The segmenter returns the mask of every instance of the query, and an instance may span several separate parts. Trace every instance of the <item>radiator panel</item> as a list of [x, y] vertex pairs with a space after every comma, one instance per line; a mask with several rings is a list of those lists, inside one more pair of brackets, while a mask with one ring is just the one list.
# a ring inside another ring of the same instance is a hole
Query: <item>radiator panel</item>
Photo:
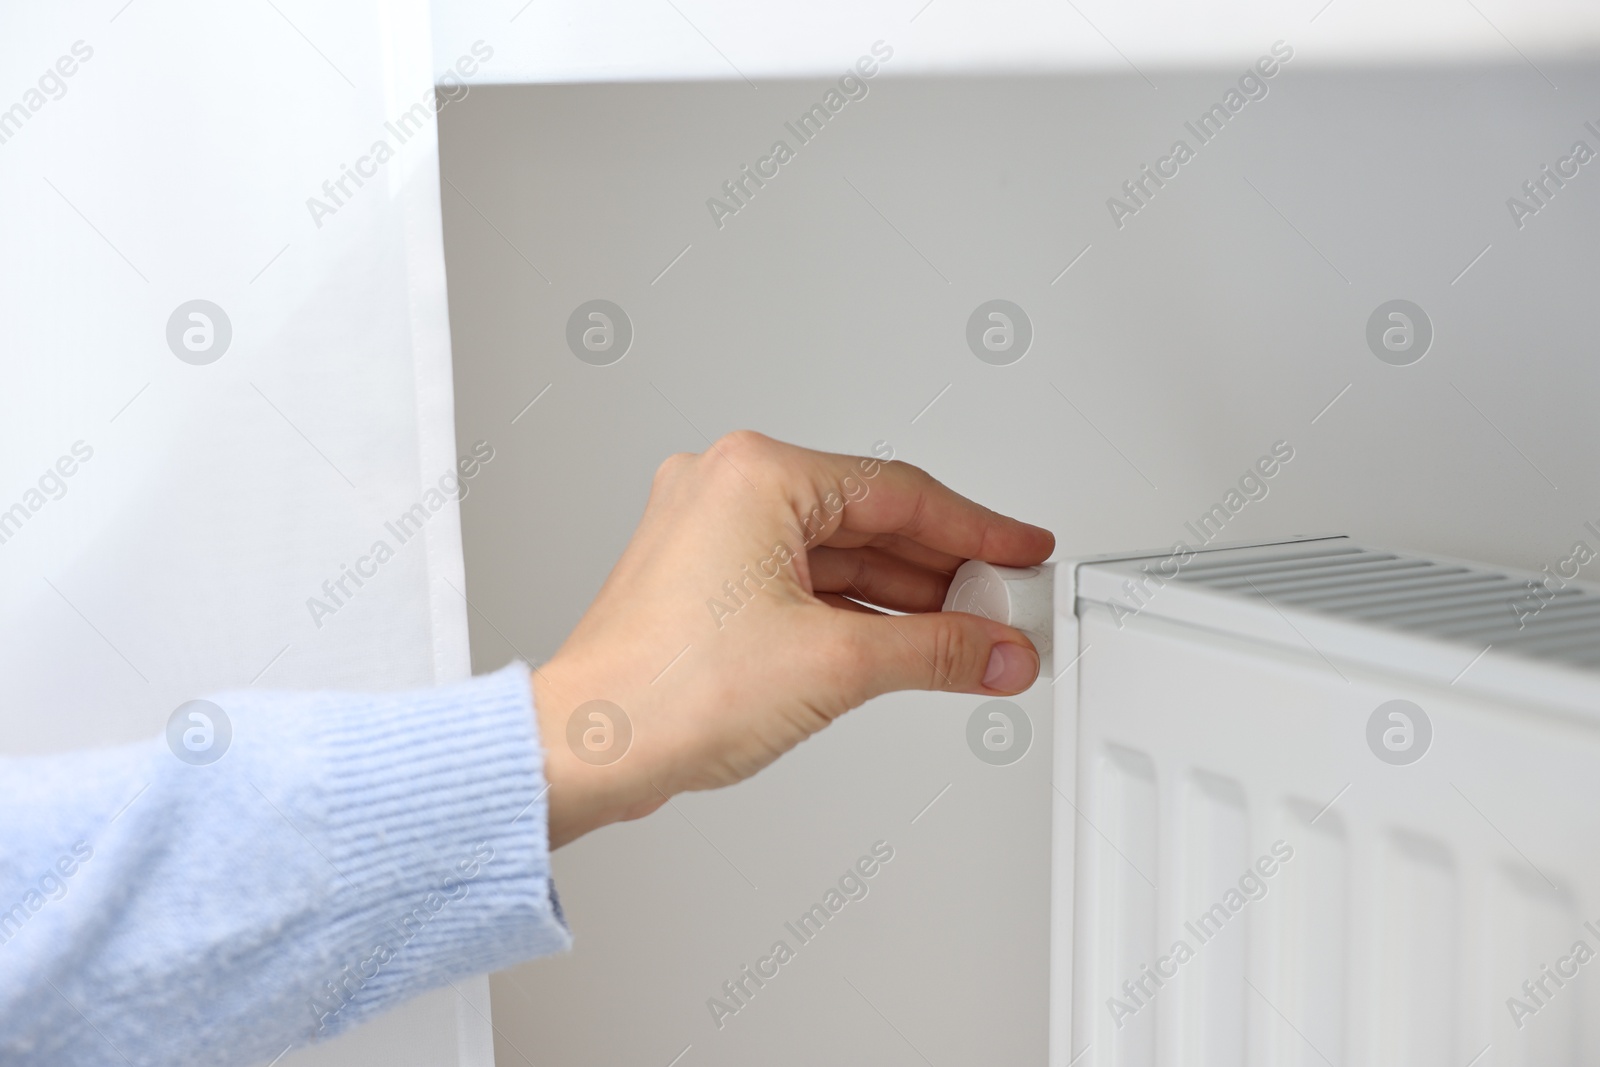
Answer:
[[[1057, 893], [1072, 906], [1071, 1041], [1053, 1043], [1052, 1063], [1086, 1066], [1241, 1064], [1554, 1065], [1600, 1062], [1600, 1027], [1582, 1025], [1600, 1003], [1600, 963], [1573, 961], [1577, 943], [1600, 952], [1600, 692], [1582, 662], [1593, 654], [1588, 588], [1547, 600], [1518, 632], [1508, 596], [1525, 595], [1527, 575], [1325, 541], [1197, 558], [1131, 613], [1107, 607], [1150, 560], [1082, 565], [1075, 588], [1076, 652], [1057, 644], [1063, 661], [1079, 656], [1057, 704], [1076, 714], [1075, 766], [1058, 770], [1058, 781], [1076, 781], [1075, 887]], [[1433, 731], [1425, 755], [1411, 764], [1386, 763], [1368, 743], [1368, 721], [1380, 704], [1405, 699], [1424, 709]], [[1512, 646], [1470, 666], [1488, 632]], [[1180, 941], [1192, 952], [1182, 963], [1172, 959]], [[1272, 864], [1274, 844], [1293, 858]]]

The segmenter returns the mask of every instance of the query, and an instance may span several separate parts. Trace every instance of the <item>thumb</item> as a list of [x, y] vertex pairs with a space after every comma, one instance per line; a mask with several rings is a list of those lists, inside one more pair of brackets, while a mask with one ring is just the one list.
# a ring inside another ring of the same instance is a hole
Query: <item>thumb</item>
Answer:
[[853, 628], [852, 643], [861, 654], [854, 658], [852, 687], [860, 702], [888, 692], [912, 689], [963, 692], [988, 695], [1012, 695], [1027, 689], [1040, 673], [1038, 652], [1021, 630], [970, 613], [938, 612], [898, 616], [840, 612], [841, 620]]

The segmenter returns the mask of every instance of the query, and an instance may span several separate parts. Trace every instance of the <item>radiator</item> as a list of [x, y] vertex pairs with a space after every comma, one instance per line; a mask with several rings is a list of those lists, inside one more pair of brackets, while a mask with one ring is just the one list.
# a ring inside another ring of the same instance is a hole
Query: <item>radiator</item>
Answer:
[[1539, 574], [1371, 547], [1340, 537], [1284, 543], [1138, 554], [1015, 570], [970, 563], [954, 581], [949, 605], [1009, 621], [1040, 636], [1049, 655], [1055, 709], [1050, 1054], [1051, 1067], [1178, 1065], [1544, 1067], [1600, 1061], [1600, 594], [1566, 578], [1571, 559]]

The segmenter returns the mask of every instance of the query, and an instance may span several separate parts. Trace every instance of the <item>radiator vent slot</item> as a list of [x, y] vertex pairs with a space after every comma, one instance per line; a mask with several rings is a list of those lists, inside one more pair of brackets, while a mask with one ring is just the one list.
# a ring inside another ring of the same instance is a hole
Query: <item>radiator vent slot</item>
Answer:
[[1224, 554], [1211, 560], [1202, 555], [1183, 566], [1175, 578], [1180, 582], [1249, 598], [1264, 599], [1279, 610], [1295, 609], [1504, 652], [1589, 668], [1600, 667], [1600, 594], [1579, 585], [1465, 563], [1445, 562], [1337, 542], [1322, 542]]

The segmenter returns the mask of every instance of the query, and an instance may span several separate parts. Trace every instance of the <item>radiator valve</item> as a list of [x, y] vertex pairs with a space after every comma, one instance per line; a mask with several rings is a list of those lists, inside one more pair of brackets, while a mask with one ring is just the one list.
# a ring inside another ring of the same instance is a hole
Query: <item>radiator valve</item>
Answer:
[[1042, 674], [1049, 675], [1051, 671], [1053, 616], [1053, 568], [1051, 564], [1020, 568], [1003, 567], [976, 560], [965, 562], [955, 573], [942, 610], [971, 613], [1013, 626], [1025, 632], [1039, 653]]

